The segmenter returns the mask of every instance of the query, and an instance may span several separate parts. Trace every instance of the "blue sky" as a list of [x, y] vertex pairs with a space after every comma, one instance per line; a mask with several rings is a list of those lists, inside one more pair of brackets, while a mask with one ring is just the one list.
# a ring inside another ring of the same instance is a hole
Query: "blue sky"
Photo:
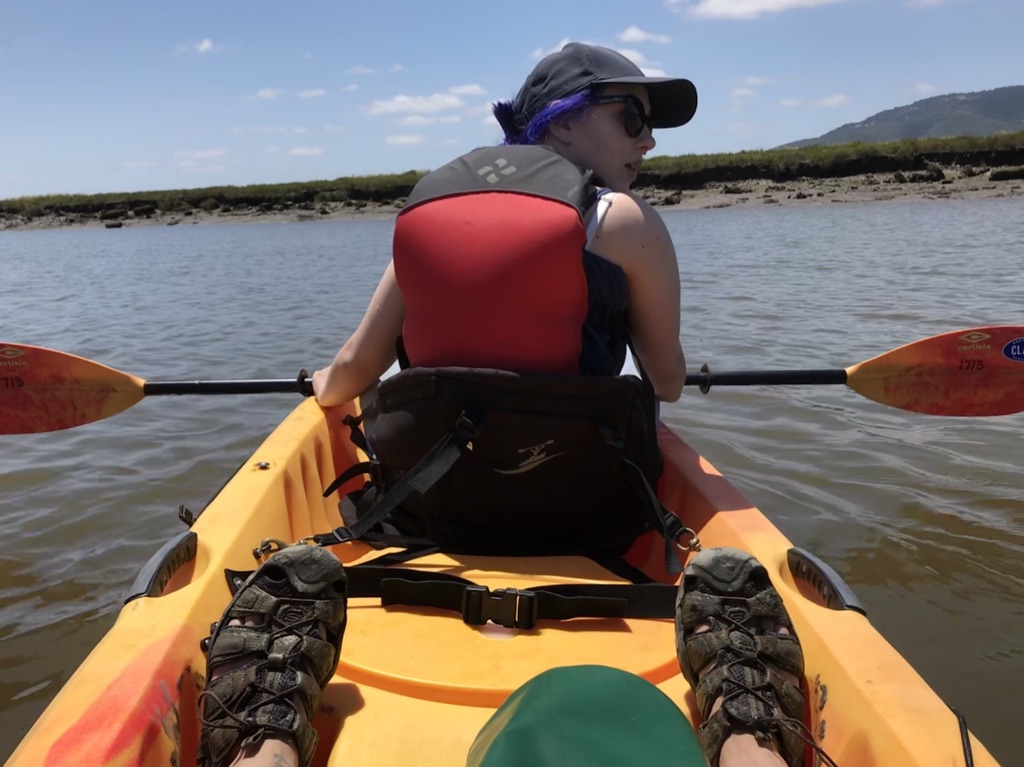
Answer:
[[690, 126], [656, 133], [655, 156], [770, 148], [933, 95], [1024, 84], [1024, 1], [1014, 0], [531, 0], [498, 3], [484, 0], [351, 0], [116, 2], [108, 0], [30, 0], [4, 4], [0, 34], [0, 199], [35, 194], [112, 192], [297, 181], [431, 168], [470, 148], [499, 142], [500, 132], [489, 111], [490, 101], [512, 97], [540, 56], [573, 39], [618, 48], [649, 73], [688, 76], [698, 87], [700, 106]]

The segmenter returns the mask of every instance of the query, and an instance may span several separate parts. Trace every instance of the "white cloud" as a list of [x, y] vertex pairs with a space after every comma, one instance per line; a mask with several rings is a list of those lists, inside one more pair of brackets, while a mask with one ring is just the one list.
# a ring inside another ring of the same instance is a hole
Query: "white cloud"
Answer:
[[294, 157], [314, 157], [324, 155], [324, 148], [313, 146], [307, 147], [297, 147], [287, 150], [286, 155]]
[[660, 68], [653, 62], [649, 60], [642, 52], [633, 49], [617, 48], [617, 52], [629, 59], [643, 71], [645, 75], [652, 77], [662, 77], [667, 76], [664, 70]]
[[849, 103], [849, 98], [844, 94], [837, 94], [819, 99], [806, 100], [794, 99], [784, 99], [779, 102], [780, 106], [786, 108], [809, 107], [834, 108], [844, 106]]
[[667, 35], [646, 32], [638, 27], [634, 26], [630, 26], [616, 36], [620, 41], [628, 43], [645, 42], [651, 42], [663, 44], [669, 44], [672, 39]]
[[430, 96], [412, 96], [400, 95], [388, 100], [375, 100], [366, 109], [370, 115], [405, 113], [427, 114], [464, 106], [464, 102], [457, 95], [449, 94], [434, 94]]
[[375, 70], [361, 65], [356, 65], [346, 70], [346, 73], [351, 75], [362, 76], [375, 74]]
[[158, 161], [126, 161], [118, 164], [119, 168], [128, 170], [141, 169], [146, 169], [158, 167], [162, 164]]
[[322, 127], [325, 132], [342, 132], [348, 130], [348, 126], [341, 124], [326, 124]]
[[479, 96], [484, 95], [488, 92], [484, 88], [476, 84], [470, 84], [466, 85], [456, 86], [449, 89], [449, 93], [461, 96]]
[[709, 19], [756, 19], [763, 15], [801, 9], [815, 8], [849, 0], [665, 0], [666, 6], [675, 11], [691, 17]]
[[265, 100], [274, 100], [280, 97], [285, 92], [281, 89], [275, 88], [264, 88], [257, 91], [253, 96], [253, 98]]
[[359, 90], [359, 85], [354, 83], [345, 86], [342, 88], [342, 92], [354, 92]]
[[199, 160], [219, 158], [227, 155], [224, 149], [214, 149], [212, 150], [203, 150], [181, 151], [175, 152], [175, 157], [184, 160]]
[[406, 67], [398, 63], [396, 63], [391, 66], [390, 71], [394, 73], [402, 72], [406, 70]]
[[826, 108], [834, 108], [844, 106], [849, 103], [848, 97], [844, 94], [836, 94], [820, 99], [811, 102], [811, 105]]
[[950, 0], [907, 0], [906, 6], [912, 8], [928, 8], [937, 7], [944, 4]]
[[418, 114], [414, 114], [394, 121], [394, 125], [411, 126], [416, 126], [432, 124], [451, 124], [461, 122], [461, 117], [455, 115], [433, 116], [426, 116]]
[[938, 89], [935, 85], [928, 83], [918, 83], [912, 88], [913, 93], [920, 94], [928, 94], [936, 92]]
[[174, 53], [177, 56], [186, 56], [203, 55], [221, 50], [221, 46], [216, 45], [208, 38], [203, 38], [197, 42], [184, 45], [180, 45], [175, 48]]
[[178, 168], [183, 172], [193, 174], [209, 173], [224, 170], [225, 166], [223, 164], [211, 165], [201, 165], [195, 162], [189, 161], [178, 163]]
[[418, 135], [395, 135], [391, 136], [388, 136], [384, 139], [387, 144], [395, 146], [415, 146], [423, 144], [426, 140], [424, 136]]
[[314, 88], [312, 89], [307, 89], [299, 91], [296, 96], [301, 99], [318, 98], [326, 95], [326, 91], [321, 88]]
[[733, 87], [730, 92], [730, 96], [737, 98], [750, 97], [756, 95], [756, 91], [751, 88], [745, 87]]
[[[552, 48], [544, 49], [538, 48], [531, 52], [531, 59], [539, 60], [552, 53], [560, 51], [564, 46], [570, 42], [574, 42], [569, 38], [564, 38]], [[580, 42], [587, 42], [581, 40]]]
[[231, 129], [232, 134], [239, 135], [256, 135], [277, 134], [286, 133], [293, 130], [286, 126], [258, 125], [251, 125], [249, 126], [238, 126]]
[[768, 78], [753, 76], [748, 76], [743, 81], [746, 85], [753, 86], [772, 84], [774, 82], [772, 79]]

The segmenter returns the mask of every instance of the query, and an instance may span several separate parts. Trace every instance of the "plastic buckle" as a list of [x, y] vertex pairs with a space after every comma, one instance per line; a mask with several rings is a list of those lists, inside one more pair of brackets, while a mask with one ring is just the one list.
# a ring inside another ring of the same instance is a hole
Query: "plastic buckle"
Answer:
[[479, 419], [464, 410], [459, 416], [456, 422], [454, 431], [462, 440], [468, 443], [480, 433], [481, 427]]
[[462, 596], [462, 618], [468, 625], [484, 625], [489, 621], [507, 628], [532, 629], [536, 624], [538, 610], [537, 605], [536, 592], [508, 588], [491, 591], [485, 586], [474, 585], [465, 587]]

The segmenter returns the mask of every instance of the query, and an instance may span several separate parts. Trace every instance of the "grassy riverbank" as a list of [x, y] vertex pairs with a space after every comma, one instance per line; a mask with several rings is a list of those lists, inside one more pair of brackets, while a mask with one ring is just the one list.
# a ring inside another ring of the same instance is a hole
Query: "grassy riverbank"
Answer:
[[[1024, 172], [1024, 131], [996, 136], [910, 140], [888, 143], [866, 143], [719, 154], [652, 158], [646, 162], [635, 188], [656, 205], [693, 207], [724, 207], [752, 200], [780, 202], [798, 200], [865, 201], [910, 196], [1007, 196], [1020, 193]], [[116, 227], [146, 223], [176, 224], [191, 221], [253, 219], [304, 220], [372, 214], [390, 215], [399, 209], [423, 171], [289, 183], [87, 195], [52, 195], [0, 200], [0, 229], [46, 228], [68, 226]]]

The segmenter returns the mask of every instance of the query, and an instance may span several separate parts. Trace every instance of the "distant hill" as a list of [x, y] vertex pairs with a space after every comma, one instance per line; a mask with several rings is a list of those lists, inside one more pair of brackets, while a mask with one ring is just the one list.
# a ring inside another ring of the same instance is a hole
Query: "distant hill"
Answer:
[[797, 148], [815, 145], [831, 145], [855, 142], [884, 142], [925, 138], [941, 138], [957, 136], [987, 136], [1024, 130], [1024, 86], [1010, 86], [987, 91], [943, 95], [922, 100], [909, 105], [884, 111], [859, 122], [844, 125], [817, 138], [801, 140], [787, 144], [779, 148]]

